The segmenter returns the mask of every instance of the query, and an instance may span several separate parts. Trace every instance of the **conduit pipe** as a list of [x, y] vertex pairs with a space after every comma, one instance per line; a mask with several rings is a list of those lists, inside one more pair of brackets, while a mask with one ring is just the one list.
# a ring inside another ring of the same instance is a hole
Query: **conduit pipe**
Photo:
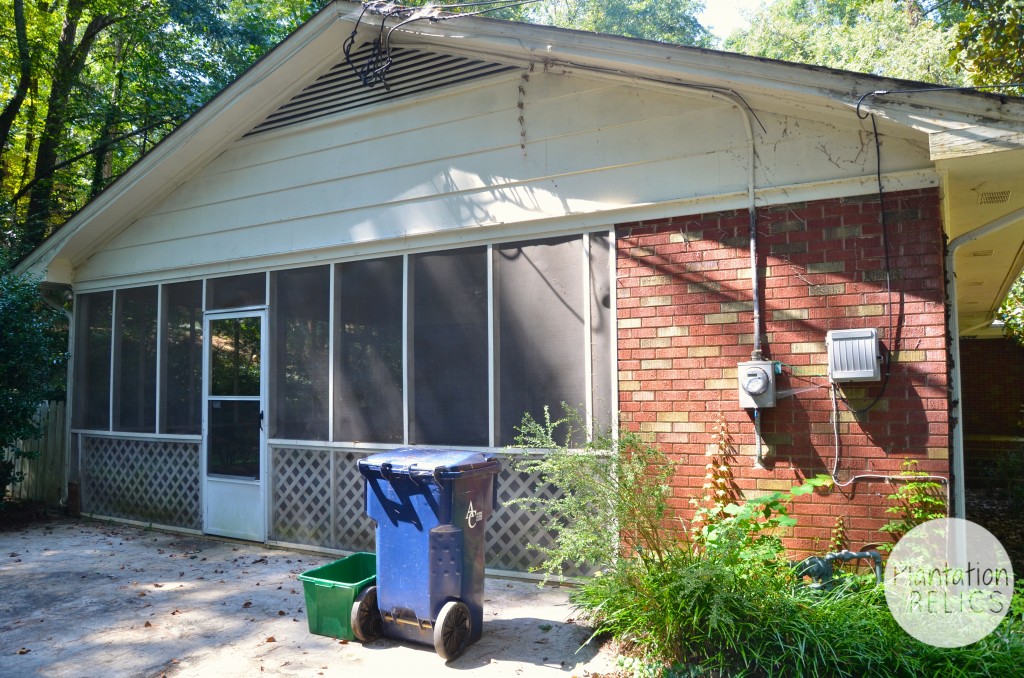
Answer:
[[953, 517], [965, 518], [964, 456], [963, 439], [963, 419], [958, 308], [955, 266], [955, 256], [960, 247], [1014, 224], [1024, 218], [1024, 207], [953, 239], [948, 243], [945, 261], [945, 267], [947, 279], [947, 291], [950, 301], [948, 328], [951, 338], [950, 350], [952, 362], [951, 378], [953, 382], [951, 416], [954, 422], [951, 441], [953, 488]]
[[761, 332], [761, 318], [760, 287], [757, 266], [757, 227], [755, 195], [756, 191], [756, 154], [754, 133], [751, 119], [756, 117], [744, 99], [734, 91], [728, 89], [636, 75], [626, 74], [620, 71], [579, 64], [569, 61], [553, 59], [545, 63], [578, 68], [599, 73], [617, 80], [635, 84], [639, 82], [656, 85], [667, 90], [684, 89], [704, 93], [710, 97], [725, 101], [738, 109], [742, 118], [748, 154], [747, 181], [747, 203], [749, 226], [753, 313], [753, 349], [751, 355], [753, 360], [763, 360]]

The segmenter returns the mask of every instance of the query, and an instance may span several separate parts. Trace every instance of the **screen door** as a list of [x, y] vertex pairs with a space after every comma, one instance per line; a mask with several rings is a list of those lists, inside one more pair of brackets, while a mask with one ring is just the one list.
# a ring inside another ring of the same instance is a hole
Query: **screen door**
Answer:
[[208, 338], [205, 364], [203, 497], [205, 533], [263, 542], [266, 537], [266, 407], [266, 340], [266, 311], [207, 314], [204, 336]]

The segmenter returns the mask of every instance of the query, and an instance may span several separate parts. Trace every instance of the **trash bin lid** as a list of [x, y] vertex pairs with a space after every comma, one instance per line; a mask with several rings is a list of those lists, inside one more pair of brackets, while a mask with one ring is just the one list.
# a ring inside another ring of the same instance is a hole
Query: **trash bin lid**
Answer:
[[459, 478], [481, 474], [496, 474], [500, 468], [500, 460], [487, 453], [455, 450], [422, 448], [402, 448], [375, 454], [359, 460], [358, 467], [361, 474], [367, 477], [380, 477], [384, 475], [405, 475], [418, 478], [431, 477], [446, 479]]

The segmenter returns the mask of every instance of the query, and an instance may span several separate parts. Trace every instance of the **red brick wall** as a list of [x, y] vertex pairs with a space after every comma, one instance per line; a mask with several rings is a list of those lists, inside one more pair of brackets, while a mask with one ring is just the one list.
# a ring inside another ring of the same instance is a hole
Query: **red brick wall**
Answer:
[[1009, 339], [962, 339], [960, 349], [963, 378], [962, 391], [965, 435], [1016, 436], [1023, 435], [1018, 423], [1021, 417], [1021, 408], [1024, 404], [1024, 347]]
[[1024, 437], [1024, 430], [1018, 424], [1024, 414], [1024, 347], [1009, 339], [961, 339], [960, 351], [963, 380], [961, 389], [963, 402], [965, 482], [968, 488], [984, 489], [990, 481], [987, 471], [996, 457], [1021, 449], [1020, 439]]
[[[750, 359], [753, 341], [748, 212], [741, 210], [618, 225], [618, 332], [620, 407], [625, 426], [652, 435], [679, 463], [672, 506], [684, 516], [690, 513], [689, 498], [701, 496], [708, 445], [715, 445], [714, 424], [720, 413], [727, 420], [738, 452], [732, 463], [737, 486], [746, 495], [790, 487], [805, 477], [831, 472], [835, 452], [827, 374], [826, 330], [875, 327], [884, 346], [894, 349], [891, 376], [882, 399], [866, 414], [855, 415], [841, 404], [839, 481], [857, 474], [897, 474], [905, 457], [920, 460], [920, 470], [948, 476], [947, 346], [944, 313], [943, 246], [937, 189], [886, 194], [893, 311], [891, 334], [884, 270], [885, 257], [877, 196], [818, 201], [759, 209], [757, 225], [762, 288], [763, 349], [765, 358], [785, 364], [778, 383], [779, 405], [762, 411], [762, 437], [773, 452], [766, 469], [754, 468], [755, 435], [751, 414], [737, 403], [736, 363]], [[885, 481], [859, 481], [826, 494], [800, 498], [793, 510], [799, 521], [786, 543], [794, 551], [827, 552], [829, 535], [838, 516], [844, 517], [852, 549], [886, 539], [877, 529], [887, 520], [885, 496], [895, 488]], [[866, 406], [880, 392], [880, 383], [845, 385], [842, 390], [855, 408]]]

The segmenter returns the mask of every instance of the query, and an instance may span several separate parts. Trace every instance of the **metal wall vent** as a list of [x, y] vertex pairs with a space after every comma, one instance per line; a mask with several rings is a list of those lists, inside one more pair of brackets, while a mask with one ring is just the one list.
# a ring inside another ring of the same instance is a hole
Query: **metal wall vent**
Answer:
[[1001, 191], [992, 191], [979, 193], [978, 198], [978, 205], [987, 205], [1004, 204], [1008, 202], [1012, 193], [1010, 190], [1003, 190]]
[[866, 328], [865, 329], [831, 330], [826, 333], [826, 344], [828, 355], [829, 377], [833, 383], [849, 382], [878, 381], [881, 377], [881, 358], [876, 328]]
[[[461, 56], [440, 54], [418, 50], [393, 47], [392, 52], [393, 62], [387, 74], [388, 89], [379, 84], [371, 88], [364, 85], [352, 67], [345, 61], [340, 62], [280, 107], [247, 133], [246, 137], [272, 130], [277, 130], [318, 118], [441, 88], [460, 84], [481, 78], [514, 70], [515, 66], [473, 59]], [[365, 45], [352, 54], [352, 61], [359, 67], [371, 53], [371, 45]]]

